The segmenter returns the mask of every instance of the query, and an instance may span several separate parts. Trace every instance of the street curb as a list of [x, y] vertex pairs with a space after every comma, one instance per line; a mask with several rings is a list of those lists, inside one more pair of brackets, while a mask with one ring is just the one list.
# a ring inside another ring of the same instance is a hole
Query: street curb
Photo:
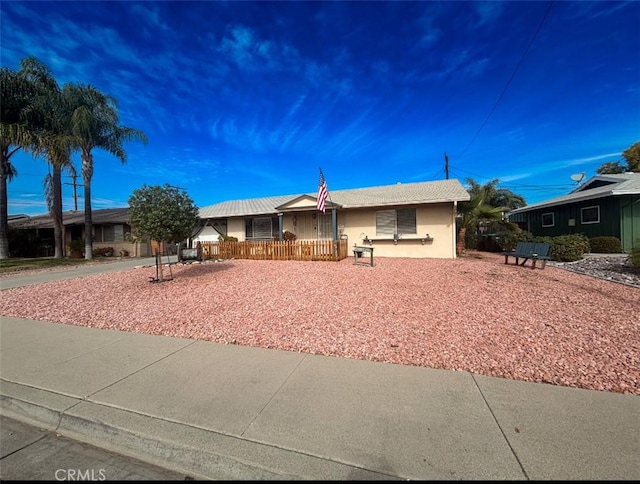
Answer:
[[227, 480], [316, 480], [321, 475], [323, 479], [336, 480], [405, 480], [398, 476], [387, 475], [317, 456], [310, 455], [260, 442], [245, 439], [100, 404], [2, 380], [0, 399], [0, 409], [3, 415], [54, 431], [58, 434], [124, 455], [139, 459], [158, 466], [202, 479]]

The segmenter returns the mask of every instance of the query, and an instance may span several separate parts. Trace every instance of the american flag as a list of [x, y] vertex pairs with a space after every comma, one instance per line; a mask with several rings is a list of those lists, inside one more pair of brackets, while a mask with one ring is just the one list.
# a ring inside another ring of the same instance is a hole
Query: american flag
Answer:
[[320, 174], [318, 187], [317, 204], [317, 210], [325, 213], [325, 203], [328, 196], [328, 192], [326, 182], [323, 175], [322, 170], [320, 170]]

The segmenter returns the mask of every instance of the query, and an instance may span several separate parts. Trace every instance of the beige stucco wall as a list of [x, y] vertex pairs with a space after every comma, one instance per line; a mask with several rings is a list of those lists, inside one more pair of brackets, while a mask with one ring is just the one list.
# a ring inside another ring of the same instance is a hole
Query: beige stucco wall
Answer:
[[243, 217], [236, 217], [232, 218], [227, 218], [227, 235], [235, 237], [240, 241], [245, 241], [245, 222]]
[[[445, 258], [455, 258], [455, 211], [453, 202], [420, 206], [416, 207], [417, 235], [403, 235], [396, 243], [390, 235], [376, 235], [376, 212], [379, 208], [371, 209], [358, 209], [348, 210], [341, 213], [344, 217], [339, 217], [339, 223], [345, 226], [344, 232], [347, 236], [350, 248], [348, 253], [352, 254], [351, 248], [354, 244], [374, 247], [374, 257]], [[372, 242], [364, 243], [362, 238], [366, 235]], [[433, 240], [431, 241], [425, 240], [427, 233]]]

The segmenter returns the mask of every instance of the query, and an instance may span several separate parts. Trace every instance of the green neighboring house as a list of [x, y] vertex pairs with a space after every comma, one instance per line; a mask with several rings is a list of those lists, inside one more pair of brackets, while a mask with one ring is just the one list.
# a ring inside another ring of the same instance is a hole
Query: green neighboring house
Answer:
[[537, 236], [553, 236], [582, 233], [589, 238], [600, 236], [614, 236], [621, 240], [623, 251], [629, 253], [634, 245], [640, 245], [640, 173], [624, 173], [622, 174], [597, 175], [567, 195], [552, 199], [513, 210], [507, 214], [508, 220]]

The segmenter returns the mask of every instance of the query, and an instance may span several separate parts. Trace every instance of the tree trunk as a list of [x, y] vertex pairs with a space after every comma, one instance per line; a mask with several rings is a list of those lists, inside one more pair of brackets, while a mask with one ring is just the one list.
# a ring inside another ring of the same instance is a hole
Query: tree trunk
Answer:
[[92, 248], [93, 240], [92, 220], [91, 199], [91, 180], [93, 173], [93, 161], [90, 151], [83, 148], [82, 153], [82, 172], [84, 188], [84, 206], [85, 232], [84, 236], [85, 240], [85, 260], [93, 260]]
[[61, 179], [62, 175], [62, 168], [56, 164], [53, 164], [52, 184], [53, 198], [52, 217], [54, 225], [54, 245], [55, 249], [54, 254], [54, 259], [62, 259], [64, 252], [64, 248], [63, 244], [64, 236], [63, 213], [62, 200], [62, 183]]
[[466, 251], [466, 244], [465, 240], [466, 236], [466, 228], [463, 226], [460, 230], [458, 234], [458, 238], [456, 246], [456, 255], [459, 257], [465, 255]]
[[158, 242], [158, 247], [156, 251], [156, 257], [158, 268], [158, 281], [160, 282], [164, 281], [163, 275], [163, 271], [162, 254], [160, 250], [160, 245]]
[[7, 175], [5, 163], [9, 163], [3, 159], [0, 162], [0, 259], [9, 259], [8, 229], [8, 208], [7, 185]]
[[84, 183], [84, 205], [85, 231], [84, 235], [85, 241], [85, 260], [92, 260], [93, 257], [92, 252], [93, 235], [92, 230], [92, 217], [91, 204], [90, 181], [85, 178]]

